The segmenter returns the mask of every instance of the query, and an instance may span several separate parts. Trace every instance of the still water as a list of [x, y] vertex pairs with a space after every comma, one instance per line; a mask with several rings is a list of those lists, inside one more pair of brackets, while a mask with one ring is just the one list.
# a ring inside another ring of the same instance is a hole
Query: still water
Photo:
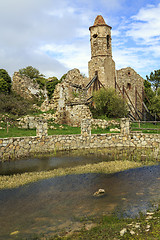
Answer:
[[[71, 175], [43, 180], [14, 189], [4, 190], [0, 190], [0, 239], [23, 239], [28, 238], [33, 234], [38, 234], [42, 233], [54, 234], [64, 228], [68, 231], [78, 227], [80, 222], [80, 218], [87, 216], [97, 216], [105, 214], [109, 214], [115, 211], [119, 215], [128, 216], [132, 217], [137, 215], [140, 211], [145, 213], [148, 210], [152, 209], [152, 206], [158, 204], [160, 199], [160, 165], [145, 167], [125, 171], [114, 174], [91, 174]], [[104, 196], [95, 198], [92, 194], [100, 188], [104, 188], [106, 192]], [[73, 156], [73, 162], [76, 158], [79, 165], [79, 157]], [[18, 231], [18, 235], [10, 235], [14, 231]], [[86, 157], [82, 155], [81, 161], [86, 161]], [[66, 159], [70, 157], [62, 156], [62, 159]], [[87, 159], [88, 164], [89, 159]]]

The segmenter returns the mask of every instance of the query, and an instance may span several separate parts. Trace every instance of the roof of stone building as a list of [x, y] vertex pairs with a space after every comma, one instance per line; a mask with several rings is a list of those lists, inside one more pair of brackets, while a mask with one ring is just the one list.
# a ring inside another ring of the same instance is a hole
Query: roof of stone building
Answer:
[[95, 20], [94, 25], [89, 28], [89, 29], [93, 27], [100, 26], [98, 25], [102, 26], [106, 26], [110, 28], [113, 28], [106, 24], [106, 23], [104, 19], [101, 15], [97, 15], [96, 19]]
[[101, 15], [97, 15], [97, 17], [96, 18], [93, 26], [100, 25], [106, 25], [106, 23], [104, 19]]

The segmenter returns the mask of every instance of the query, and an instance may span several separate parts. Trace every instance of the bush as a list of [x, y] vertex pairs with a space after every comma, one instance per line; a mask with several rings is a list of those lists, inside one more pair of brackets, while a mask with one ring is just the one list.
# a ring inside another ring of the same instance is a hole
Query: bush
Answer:
[[31, 102], [28, 101], [19, 96], [14, 94], [15, 93], [10, 93], [12, 94], [0, 94], [0, 113], [6, 113], [18, 116], [21, 116], [27, 114], [31, 111]]
[[118, 118], [126, 116], [128, 112], [127, 109], [127, 105], [123, 99], [123, 98], [118, 95], [115, 91], [114, 89], [100, 89], [99, 91], [95, 92], [94, 91], [93, 97], [94, 107], [94, 111], [92, 108], [92, 112], [94, 117], [103, 116], [109, 117]]
[[10, 93], [11, 89], [11, 78], [6, 70], [2, 69], [0, 69], [0, 93]]
[[49, 99], [51, 99], [54, 92], [56, 86], [59, 82], [59, 80], [55, 77], [54, 76], [51, 80], [47, 81], [46, 86], [46, 87], [48, 94]]
[[46, 84], [46, 80], [47, 79], [43, 78], [38, 77], [40, 78], [36, 78], [36, 82], [40, 85], [39, 86], [40, 89], [44, 89]]

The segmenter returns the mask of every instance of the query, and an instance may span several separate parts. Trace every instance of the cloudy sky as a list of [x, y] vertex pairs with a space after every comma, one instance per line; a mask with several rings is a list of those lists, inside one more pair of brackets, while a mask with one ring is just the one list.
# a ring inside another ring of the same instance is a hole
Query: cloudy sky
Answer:
[[59, 78], [70, 69], [79, 68], [82, 73], [88, 74], [88, 62], [90, 59], [90, 43], [89, 26], [92, 26], [97, 15], [102, 15], [108, 25], [112, 26], [112, 42], [113, 58], [116, 63], [116, 69], [118, 69], [129, 66], [133, 68], [143, 77], [150, 74], [151, 71], [160, 69], [160, 0], [82, 0], [0, 0], [0, 68], [6, 69], [12, 77], [15, 71], [28, 66], [32, 66], [36, 68], [47, 77], [52, 76], [56, 76]]

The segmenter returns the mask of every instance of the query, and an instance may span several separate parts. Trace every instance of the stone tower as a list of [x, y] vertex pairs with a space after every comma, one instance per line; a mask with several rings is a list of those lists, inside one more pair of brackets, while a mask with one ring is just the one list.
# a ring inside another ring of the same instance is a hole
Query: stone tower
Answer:
[[98, 15], [95, 20], [94, 25], [89, 28], [90, 32], [91, 52], [91, 59], [88, 64], [89, 72], [89, 77], [90, 81], [95, 75], [96, 74], [98, 74], [98, 78], [101, 83], [107, 88], [107, 87], [111, 87], [115, 88], [115, 63], [112, 58], [112, 54], [111, 33], [111, 27], [106, 24], [102, 16]]

